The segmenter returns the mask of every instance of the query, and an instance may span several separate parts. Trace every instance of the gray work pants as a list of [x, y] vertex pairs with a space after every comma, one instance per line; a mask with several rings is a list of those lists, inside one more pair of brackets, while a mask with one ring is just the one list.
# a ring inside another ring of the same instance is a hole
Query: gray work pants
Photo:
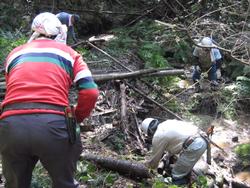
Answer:
[[200, 158], [207, 148], [207, 144], [205, 140], [203, 138], [199, 137], [195, 139], [192, 144], [190, 144], [187, 148], [183, 150], [175, 164], [173, 166], [172, 173], [172, 177], [176, 179], [182, 178], [187, 175], [192, 171], [192, 169], [196, 163]]
[[6, 181], [5, 188], [29, 188], [30, 186], [32, 176], [32, 172], [36, 164], [39, 160], [48, 172], [52, 180], [53, 188], [75, 188], [79, 186], [73, 178], [77, 160], [78, 160], [82, 150], [80, 137], [75, 144], [70, 144], [65, 119], [65, 117], [61, 115], [51, 114], [27, 114], [25, 115], [20, 115], [10, 116], [0, 120], [0, 152], [2, 156], [3, 171]]

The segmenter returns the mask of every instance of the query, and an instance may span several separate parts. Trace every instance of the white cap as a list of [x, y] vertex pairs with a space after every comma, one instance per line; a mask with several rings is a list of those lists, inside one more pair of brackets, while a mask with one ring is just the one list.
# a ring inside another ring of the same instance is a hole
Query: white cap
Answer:
[[60, 28], [62, 24], [61, 23], [57, 17], [53, 14], [48, 12], [43, 12], [45, 13], [41, 13], [35, 17], [32, 23], [32, 27], [31, 25], [32, 30], [37, 32], [38, 33], [43, 34], [47, 36], [54, 36], [59, 34], [60, 32], [59, 28]]
[[146, 134], [147, 134], [149, 125], [153, 120], [156, 120], [153, 118], [148, 118], [144, 119], [140, 126], [141, 130]]
[[40, 34], [44, 34], [46, 36], [57, 36], [57, 38], [55, 40], [66, 43], [67, 29], [67, 27], [61, 23], [59, 19], [54, 14], [47, 12], [43, 12], [45, 13], [41, 13], [36, 16], [33, 21], [32, 24], [31, 28], [34, 32], [29, 41], [27, 42], [30, 42], [36, 38], [39, 37]]

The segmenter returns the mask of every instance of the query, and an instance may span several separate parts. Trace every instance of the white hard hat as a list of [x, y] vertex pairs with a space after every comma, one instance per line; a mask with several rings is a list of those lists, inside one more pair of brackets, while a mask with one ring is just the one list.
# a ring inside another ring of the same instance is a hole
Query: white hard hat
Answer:
[[142, 131], [146, 134], [148, 133], [148, 128], [150, 124], [153, 120], [156, 120], [153, 118], [147, 118], [143, 120], [140, 127]]
[[201, 41], [201, 45], [204, 46], [210, 47], [213, 46], [213, 42], [212, 42], [211, 38], [207, 37], [204, 37]]

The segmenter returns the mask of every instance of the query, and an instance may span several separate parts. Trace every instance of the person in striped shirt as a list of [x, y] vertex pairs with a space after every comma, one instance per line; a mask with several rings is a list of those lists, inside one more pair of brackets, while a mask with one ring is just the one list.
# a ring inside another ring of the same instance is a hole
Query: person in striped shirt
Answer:
[[55, 15], [47, 12], [38, 15], [33, 19], [32, 28], [36, 33], [29, 42], [14, 49], [8, 56], [5, 62], [6, 90], [6, 94], [1, 106], [2, 112], [0, 118], [0, 152], [2, 156], [3, 167], [3, 171], [6, 181], [5, 186], [8, 188], [30, 187], [32, 172], [37, 162], [40, 161], [51, 177], [54, 188], [74, 188], [80, 186], [73, 177], [77, 161], [82, 151], [82, 144], [79, 136], [74, 144], [69, 142], [69, 136], [66, 123], [65, 112], [65, 108], [69, 106], [68, 96], [70, 87], [75, 84], [78, 90], [78, 101], [74, 111], [78, 123], [82, 121], [89, 116], [94, 107], [98, 97], [99, 92], [91, 73], [81, 55], [62, 42], [58, 42], [54, 39], [64, 31], [63, 26]]

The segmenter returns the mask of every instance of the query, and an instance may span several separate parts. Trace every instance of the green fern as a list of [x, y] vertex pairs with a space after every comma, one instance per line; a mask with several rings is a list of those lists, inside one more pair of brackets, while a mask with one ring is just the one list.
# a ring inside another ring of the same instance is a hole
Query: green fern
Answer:
[[25, 43], [28, 40], [23, 36], [17, 36], [14, 34], [9, 34], [9, 32], [4, 32], [0, 30], [0, 62], [3, 63], [3, 62], [7, 56], [10, 52], [12, 50], [16, 47]]
[[141, 59], [143, 59], [146, 64], [146, 67], [151, 67], [158, 68], [169, 67], [169, 65], [167, 61], [163, 55], [163, 51], [159, 45], [154, 43], [147, 43], [147, 42], [145, 43], [140, 48], [138, 54]]
[[191, 63], [190, 60], [192, 56], [192, 50], [190, 46], [186, 41], [182, 40], [178, 42], [177, 42], [175, 46], [175, 50], [176, 48], [174, 55], [174, 59], [178, 61], [178, 62]]
[[238, 78], [237, 76], [236, 83], [237, 86], [238, 92], [240, 95], [241, 96], [249, 96], [250, 94], [250, 79], [244, 76], [239, 76]]

